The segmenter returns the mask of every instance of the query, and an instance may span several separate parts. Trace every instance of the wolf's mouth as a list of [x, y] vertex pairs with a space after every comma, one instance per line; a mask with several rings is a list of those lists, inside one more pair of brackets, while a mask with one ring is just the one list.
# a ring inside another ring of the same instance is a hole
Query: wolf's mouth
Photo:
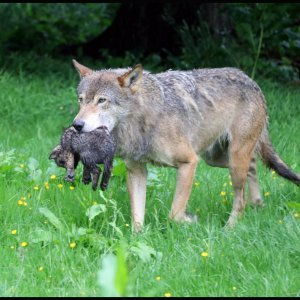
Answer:
[[100, 126], [96, 128], [99, 129], [108, 130], [108, 127], [103, 125]]

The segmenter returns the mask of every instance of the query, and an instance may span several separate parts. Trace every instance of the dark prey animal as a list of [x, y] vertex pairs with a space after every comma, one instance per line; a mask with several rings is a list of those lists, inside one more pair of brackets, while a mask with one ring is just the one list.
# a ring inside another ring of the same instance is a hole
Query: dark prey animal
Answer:
[[106, 190], [111, 174], [116, 145], [106, 126], [101, 126], [90, 132], [86, 133], [80, 133], [72, 126], [65, 130], [60, 140], [60, 144], [56, 146], [50, 154], [49, 159], [54, 159], [58, 166], [66, 168], [67, 172], [65, 179], [70, 182], [74, 182], [74, 173], [79, 161], [82, 161], [84, 168], [82, 181], [85, 185], [91, 182], [91, 173], [93, 176], [92, 186], [93, 190], [97, 189], [98, 182], [101, 170], [96, 164], [104, 164], [104, 171], [100, 186], [101, 190]]

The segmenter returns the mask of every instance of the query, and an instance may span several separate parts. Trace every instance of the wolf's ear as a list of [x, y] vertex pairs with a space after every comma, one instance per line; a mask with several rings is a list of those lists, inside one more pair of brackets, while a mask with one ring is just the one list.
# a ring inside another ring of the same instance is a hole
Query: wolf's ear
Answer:
[[78, 72], [80, 76], [80, 78], [84, 78], [83, 77], [92, 73], [92, 70], [87, 67], [84, 66], [79, 63], [74, 59], [72, 61], [75, 68]]
[[57, 157], [59, 154], [61, 150], [61, 145], [57, 145], [52, 151], [49, 157], [49, 159], [53, 159], [57, 158]]
[[132, 91], [133, 92], [135, 92], [137, 90], [137, 86], [141, 79], [142, 79], [143, 69], [141, 64], [137, 64], [133, 69], [129, 71], [117, 78], [120, 86], [123, 87], [130, 87]]

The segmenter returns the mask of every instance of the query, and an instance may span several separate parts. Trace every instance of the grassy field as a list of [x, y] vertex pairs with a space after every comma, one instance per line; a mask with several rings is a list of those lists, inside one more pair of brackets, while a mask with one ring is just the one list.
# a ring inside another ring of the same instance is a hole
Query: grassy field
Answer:
[[[79, 109], [76, 99], [77, 74], [71, 66], [63, 72], [44, 72], [49, 68], [33, 70], [37, 75], [26, 72], [0, 72], [0, 102], [1, 106], [0, 143], [0, 296], [100, 296], [111, 295], [146, 296], [300, 296], [300, 189], [269, 171], [259, 162], [259, 173], [262, 194], [265, 198], [266, 209], [257, 210], [247, 206], [245, 214], [234, 230], [226, 231], [223, 227], [231, 210], [232, 202], [232, 192], [227, 170], [208, 167], [203, 162], [199, 164], [188, 209], [199, 214], [200, 220], [198, 224], [176, 224], [168, 221], [167, 216], [171, 205], [175, 181], [175, 170], [149, 166], [145, 228], [144, 233], [137, 235], [132, 233], [129, 200], [127, 192], [124, 167], [120, 159], [115, 161], [114, 175], [111, 179], [109, 189], [103, 193], [92, 191], [91, 186], [84, 186], [81, 182], [82, 168], [77, 169], [75, 185], [71, 185], [63, 180], [65, 172], [48, 159], [51, 150], [58, 143], [63, 126], [68, 126]], [[265, 93], [268, 104], [271, 137], [278, 154], [294, 169], [300, 173], [300, 121], [299, 88], [261, 81], [260, 85]]]

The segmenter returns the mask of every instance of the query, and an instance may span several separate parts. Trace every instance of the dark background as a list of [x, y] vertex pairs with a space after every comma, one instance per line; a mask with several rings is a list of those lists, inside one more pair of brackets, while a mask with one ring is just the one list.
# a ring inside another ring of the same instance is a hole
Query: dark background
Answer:
[[181, 1], [179, 2], [142, 2], [108, 3], [55, 3], [50, 4], [16, 3], [0, 3], [1, 30], [0, 35], [0, 69], [9, 69], [15, 72], [24, 71], [42, 73], [46, 71], [61, 72], [60, 68], [70, 67], [72, 57], [93, 67], [123, 67], [142, 63], [148, 70], [159, 71], [170, 69], [183, 69], [232, 66], [243, 69], [249, 76], [256, 77], [271, 78], [278, 81], [299, 83], [300, 71], [300, 3], [200, 3], [196, 1]]

